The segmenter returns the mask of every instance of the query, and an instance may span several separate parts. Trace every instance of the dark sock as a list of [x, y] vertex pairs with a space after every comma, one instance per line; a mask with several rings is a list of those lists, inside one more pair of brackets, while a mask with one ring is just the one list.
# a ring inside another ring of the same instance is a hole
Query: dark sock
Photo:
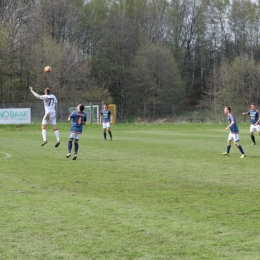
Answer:
[[104, 134], [104, 139], [106, 139], [106, 132], [104, 132], [104, 133], [103, 136]]
[[79, 146], [78, 143], [74, 143], [74, 146], [75, 154], [77, 154]]
[[227, 145], [227, 153], [229, 153], [231, 148], [231, 145]]
[[254, 144], [255, 144], [255, 139], [254, 135], [251, 135], [251, 138]]
[[243, 149], [241, 145], [239, 145], [238, 148], [241, 153], [244, 154], [244, 153]]
[[72, 141], [69, 141], [68, 144], [68, 152], [71, 153], [72, 145]]
[[110, 131], [108, 131], [109, 134], [112, 139], [112, 132]]

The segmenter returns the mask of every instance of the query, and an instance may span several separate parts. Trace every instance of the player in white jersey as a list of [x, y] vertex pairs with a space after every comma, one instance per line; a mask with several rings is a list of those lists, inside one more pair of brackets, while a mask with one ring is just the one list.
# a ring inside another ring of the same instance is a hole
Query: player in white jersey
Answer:
[[42, 133], [43, 141], [41, 145], [41, 146], [45, 146], [43, 145], [47, 144], [47, 138], [46, 127], [49, 122], [52, 125], [57, 141], [55, 145], [55, 147], [58, 147], [60, 143], [59, 131], [56, 125], [56, 115], [55, 104], [58, 103], [57, 99], [54, 95], [50, 93], [50, 89], [48, 88], [47, 87], [44, 91], [44, 95], [40, 95], [35, 92], [34, 92], [32, 87], [29, 87], [29, 88], [33, 95], [39, 99], [43, 100], [44, 104], [45, 112], [45, 114], [42, 121]]

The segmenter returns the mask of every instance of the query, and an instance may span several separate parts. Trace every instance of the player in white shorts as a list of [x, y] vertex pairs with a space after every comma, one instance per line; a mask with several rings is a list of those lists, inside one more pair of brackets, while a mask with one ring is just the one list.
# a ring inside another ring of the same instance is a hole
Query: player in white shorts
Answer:
[[230, 132], [228, 136], [228, 140], [231, 141], [233, 140], [235, 144], [236, 143], [239, 142], [240, 138], [240, 135], [238, 133], [234, 133]]
[[102, 123], [103, 129], [110, 129], [111, 124], [109, 123], [111, 122], [104, 122]]
[[259, 136], [260, 134], [260, 119], [259, 112], [256, 108], [254, 103], [251, 104], [251, 109], [247, 112], [243, 112], [242, 115], [250, 115], [250, 119], [251, 123], [250, 128], [250, 135], [253, 142], [252, 145], [256, 145], [255, 137], [254, 136], [254, 132], [258, 132]]
[[71, 121], [72, 119], [72, 126], [70, 132], [68, 146], [68, 153], [66, 157], [67, 158], [69, 158], [71, 156], [71, 152], [73, 144], [73, 140], [74, 142], [74, 155], [73, 160], [75, 160], [78, 158], [77, 157], [79, 146], [78, 142], [81, 136], [83, 128], [83, 124], [84, 126], [86, 124], [87, 116], [83, 111], [85, 107], [83, 104], [79, 104], [77, 107], [77, 111], [72, 112], [70, 116], [68, 117], [68, 121]]
[[111, 112], [108, 108], [108, 105], [105, 103], [104, 102], [103, 108], [100, 113], [100, 124], [102, 124], [103, 130], [103, 134], [105, 142], [106, 140], [106, 132], [107, 130], [110, 136], [110, 140], [112, 141], [112, 133], [110, 127], [112, 123], [113, 116]]
[[51, 124], [53, 128], [57, 141], [55, 145], [55, 147], [58, 147], [60, 144], [60, 140], [59, 133], [58, 129], [56, 125], [56, 115], [55, 104], [58, 103], [57, 99], [54, 95], [50, 93], [50, 89], [48, 88], [47, 87], [44, 91], [44, 95], [40, 95], [35, 92], [34, 92], [32, 87], [29, 87], [29, 88], [33, 95], [44, 102], [45, 114], [42, 121], [42, 133], [43, 141], [41, 145], [41, 146], [45, 146], [43, 145], [47, 144], [47, 137], [46, 126], [49, 124]]
[[231, 114], [231, 107], [229, 106], [225, 106], [224, 109], [224, 114], [228, 115], [227, 116], [228, 126], [224, 129], [226, 130], [230, 130], [230, 132], [228, 136], [227, 144], [227, 148], [226, 152], [222, 153], [224, 155], [229, 155], [231, 147], [231, 141], [233, 140], [235, 145], [239, 150], [241, 153], [241, 157], [239, 158], [244, 158], [245, 156], [245, 154], [242, 147], [239, 143], [239, 131], [235, 118], [233, 114]]

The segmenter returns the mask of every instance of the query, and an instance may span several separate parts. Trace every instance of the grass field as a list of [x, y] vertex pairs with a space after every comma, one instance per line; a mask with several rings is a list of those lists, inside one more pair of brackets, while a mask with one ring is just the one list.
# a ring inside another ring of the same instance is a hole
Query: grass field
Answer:
[[0, 126], [0, 255], [0, 259], [149, 259], [244, 259], [260, 260], [260, 175], [258, 167], [260, 156], [260, 137], [256, 136], [257, 145], [252, 147], [249, 135], [249, 124], [240, 125], [241, 144], [247, 156], [242, 160], [238, 150], [233, 144], [229, 158], [220, 154], [225, 151], [228, 132], [224, 130], [226, 125], [181, 124], [177, 125], [170, 124], [146, 125], [130, 124], [113, 126], [113, 141], [104, 142], [99, 125], [87, 125], [79, 143], [78, 160], [66, 159], [68, 137], [70, 124], [60, 124], [61, 146], [54, 149], [55, 139], [52, 129], [48, 128], [48, 145], [40, 147], [41, 139], [40, 124], [24, 126]]

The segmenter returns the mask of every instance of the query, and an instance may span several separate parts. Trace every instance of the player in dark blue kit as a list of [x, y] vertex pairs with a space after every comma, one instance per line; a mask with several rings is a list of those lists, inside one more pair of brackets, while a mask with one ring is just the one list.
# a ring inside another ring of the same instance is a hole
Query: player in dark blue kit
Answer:
[[225, 130], [229, 130], [230, 128], [230, 131], [227, 142], [227, 151], [221, 154], [225, 155], [229, 155], [231, 147], [231, 142], [233, 139], [234, 143], [241, 153], [242, 154], [240, 158], [244, 158], [245, 156], [245, 154], [243, 150], [241, 145], [239, 143], [239, 131], [238, 127], [236, 123], [235, 117], [231, 113], [231, 107], [227, 106], [225, 106], [224, 109], [224, 114], [228, 115], [227, 116], [227, 120], [229, 124], [226, 128]]
[[77, 108], [77, 111], [72, 112], [68, 119], [68, 121], [72, 120], [72, 125], [69, 137], [70, 139], [68, 143], [68, 153], [66, 157], [67, 158], [71, 157], [72, 143], [74, 139], [74, 155], [73, 160], [76, 160], [79, 147], [78, 142], [82, 133], [83, 125], [85, 125], [87, 118], [86, 114], [83, 111], [85, 107], [81, 104], [79, 104]]
[[254, 145], [256, 144], [255, 140], [254, 133], [255, 132], [257, 131], [260, 136], [260, 126], [259, 122], [260, 122], [259, 112], [256, 108], [254, 103], [251, 104], [251, 108], [248, 112], [244, 112], [241, 114], [246, 115], [250, 115], [251, 124], [250, 127], [250, 135], [253, 142], [252, 145]]
[[100, 113], [100, 124], [103, 124], [103, 132], [104, 140], [106, 140], [106, 130], [107, 130], [110, 136], [110, 140], [112, 141], [112, 133], [110, 129], [110, 127], [112, 123], [113, 116], [111, 112], [108, 108], [108, 105], [105, 103], [103, 106], [103, 108]]

